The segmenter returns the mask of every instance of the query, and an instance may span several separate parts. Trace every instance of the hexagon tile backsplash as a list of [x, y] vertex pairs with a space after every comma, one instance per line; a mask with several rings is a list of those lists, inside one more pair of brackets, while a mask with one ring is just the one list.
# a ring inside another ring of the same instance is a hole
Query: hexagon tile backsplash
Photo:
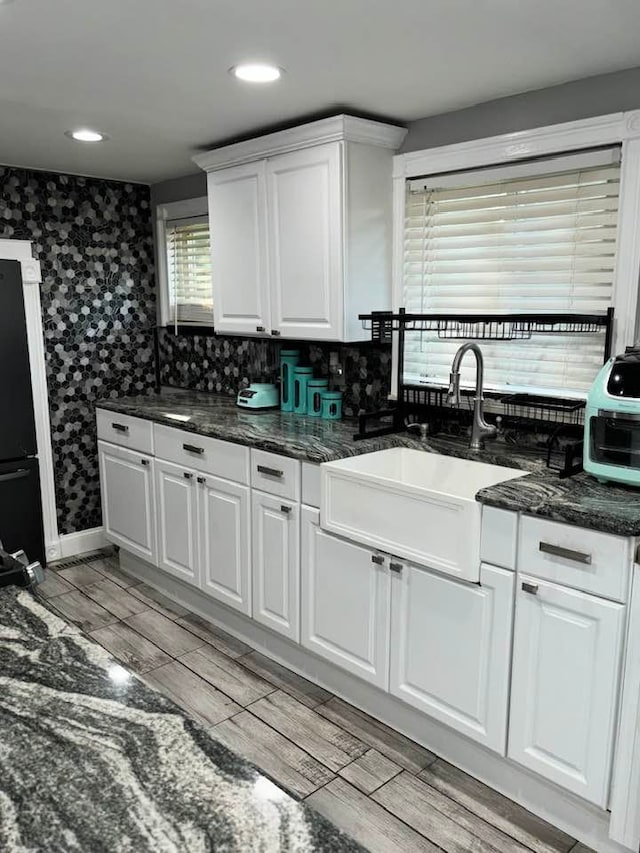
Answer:
[[101, 517], [95, 429], [94, 402], [99, 397], [152, 392], [155, 382], [153, 340], [156, 312], [149, 188], [140, 185], [5, 167], [0, 167], [0, 238], [30, 240], [42, 267], [41, 293], [59, 530], [62, 535], [101, 525]]

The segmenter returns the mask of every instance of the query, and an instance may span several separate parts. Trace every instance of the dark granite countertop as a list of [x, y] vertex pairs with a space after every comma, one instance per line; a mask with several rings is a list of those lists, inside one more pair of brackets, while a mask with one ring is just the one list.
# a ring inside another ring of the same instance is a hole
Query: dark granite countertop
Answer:
[[0, 849], [53, 853], [71, 851], [155, 853], [159, 851], [249, 853], [311, 852], [364, 853], [362, 848], [301, 802], [288, 795], [247, 762], [233, 754], [172, 703], [114, 661], [106, 651], [50, 611], [29, 592], [10, 588], [0, 591], [0, 644], [2, 748], [0, 752]]
[[[353, 441], [357, 426], [356, 420], [327, 421], [274, 411], [254, 413], [239, 410], [232, 398], [200, 392], [191, 392], [165, 388], [160, 394], [98, 401], [98, 407], [168, 425], [173, 427], [318, 463], [388, 448], [402, 446], [529, 471], [527, 476], [481, 490], [476, 497], [483, 504], [543, 517], [623, 536], [640, 536], [640, 490], [612, 484], [602, 484], [585, 473], [563, 480], [545, 467], [542, 450], [520, 448], [501, 441], [487, 442], [486, 449], [478, 453], [468, 449], [468, 439], [463, 437], [431, 436], [425, 441], [403, 434]], [[176, 419], [175, 415], [188, 417], [187, 421]]]

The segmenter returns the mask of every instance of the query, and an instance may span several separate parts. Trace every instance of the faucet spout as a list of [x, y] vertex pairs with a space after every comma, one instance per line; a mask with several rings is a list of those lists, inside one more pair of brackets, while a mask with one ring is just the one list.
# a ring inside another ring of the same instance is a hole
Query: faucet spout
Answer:
[[452, 365], [447, 400], [454, 405], [460, 405], [460, 365], [465, 354], [470, 351], [474, 354], [476, 362], [476, 382], [474, 398], [474, 408], [470, 447], [473, 451], [482, 449], [486, 438], [494, 438], [497, 434], [496, 427], [487, 423], [484, 417], [483, 407], [484, 397], [483, 393], [484, 371], [484, 362], [482, 352], [479, 346], [473, 342], [467, 342], [460, 347], [454, 357]]

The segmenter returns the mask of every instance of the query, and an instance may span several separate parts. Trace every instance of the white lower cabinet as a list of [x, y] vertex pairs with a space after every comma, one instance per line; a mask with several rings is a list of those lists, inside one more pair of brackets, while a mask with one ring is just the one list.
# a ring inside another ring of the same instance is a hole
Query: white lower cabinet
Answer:
[[409, 704], [503, 755], [506, 751], [507, 719], [513, 614], [514, 573], [487, 565], [482, 565], [480, 584], [463, 583], [410, 563], [394, 562], [400, 568], [392, 573], [390, 692]]
[[625, 609], [623, 605], [520, 574], [517, 588], [509, 743], [508, 756], [542, 776], [604, 808], [607, 804], [616, 718]]
[[299, 538], [299, 504], [254, 490], [252, 494], [252, 536], [253, 600], [252, 613], [254, 620], [299, 643], [300, 548]]
[[199, 500], [198, 546], [200, 573], [200, 584], [203, 591], [214, 598], [247, 615], [251, 614], [250, 535], [250, 487], [212, 476], [198, 474]]
[[390, 632], [390, 576], [386, 560], [373, 551], [326, 533], [319, 526], [319, 511], [303, 506], [302, 514], [302, 645], [344, 669], [383, 689], [388, 689], [389, 642]]
[[104, 534], [108, 540], [146, 561], [156, 565], [156, 509], [153, 476], [153, 457], [99, 440], [98, 448]]
[[158, 551], [157, 558], [159, 567], [189, 583], [197, 585], [199, 581], [199, 571], [197, 550], [198, 542], [198, 523], [196, 477], [195, 472], [191, 470], [157, 458], [154, 463], [155, 475], [158, 530]]

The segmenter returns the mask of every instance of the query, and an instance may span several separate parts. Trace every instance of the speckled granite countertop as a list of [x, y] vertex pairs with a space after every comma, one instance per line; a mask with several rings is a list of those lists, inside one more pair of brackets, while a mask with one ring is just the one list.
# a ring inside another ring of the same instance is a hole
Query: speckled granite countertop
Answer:
[[[177, 428], [278, 453], [303, 460], [319, 463], [393, 447], [403, 446], [530, 471], [527, 476], [481, 490], [476, 499], [487, 505], [538, 516], [624, 536], [640, 536], [640, 490], [612, 484], [600, 484], [586, 473], [563, 480], [546, 468], [541, 451], [527, 450], [498, 441], [488, 442], [485, 450], [479, 453], [468, 450], [468, 439], [442, 436], [429, 437], [426, 442], [406, 435], [395, 435], [357, 441], [352, 440], [358, 424], [352, 420], [334, 422], [271, 411], [255, 413], [239, 410], [233, 399], [213, 394], [164, 389], [160, 394], [99, 401], [98, 407], [160, 423]], [[188, 417], [187, 421], [177, 420], [173, 415]]]
[[3, 733], [0, 754], [0, 850], [39, 853], [134, 851], [138, 853], [207, 853], [214, 850], [229, 853], [279, 853], [285, 851], [340, 853], [364, 853], [363, 849], [303, 803], [294, 799], [242, 759], [228, 750], [172, 703], [115, 662], [105, 650], [67, 624], [27, 592], [8, 587], [0, 592], [0, 725]]

